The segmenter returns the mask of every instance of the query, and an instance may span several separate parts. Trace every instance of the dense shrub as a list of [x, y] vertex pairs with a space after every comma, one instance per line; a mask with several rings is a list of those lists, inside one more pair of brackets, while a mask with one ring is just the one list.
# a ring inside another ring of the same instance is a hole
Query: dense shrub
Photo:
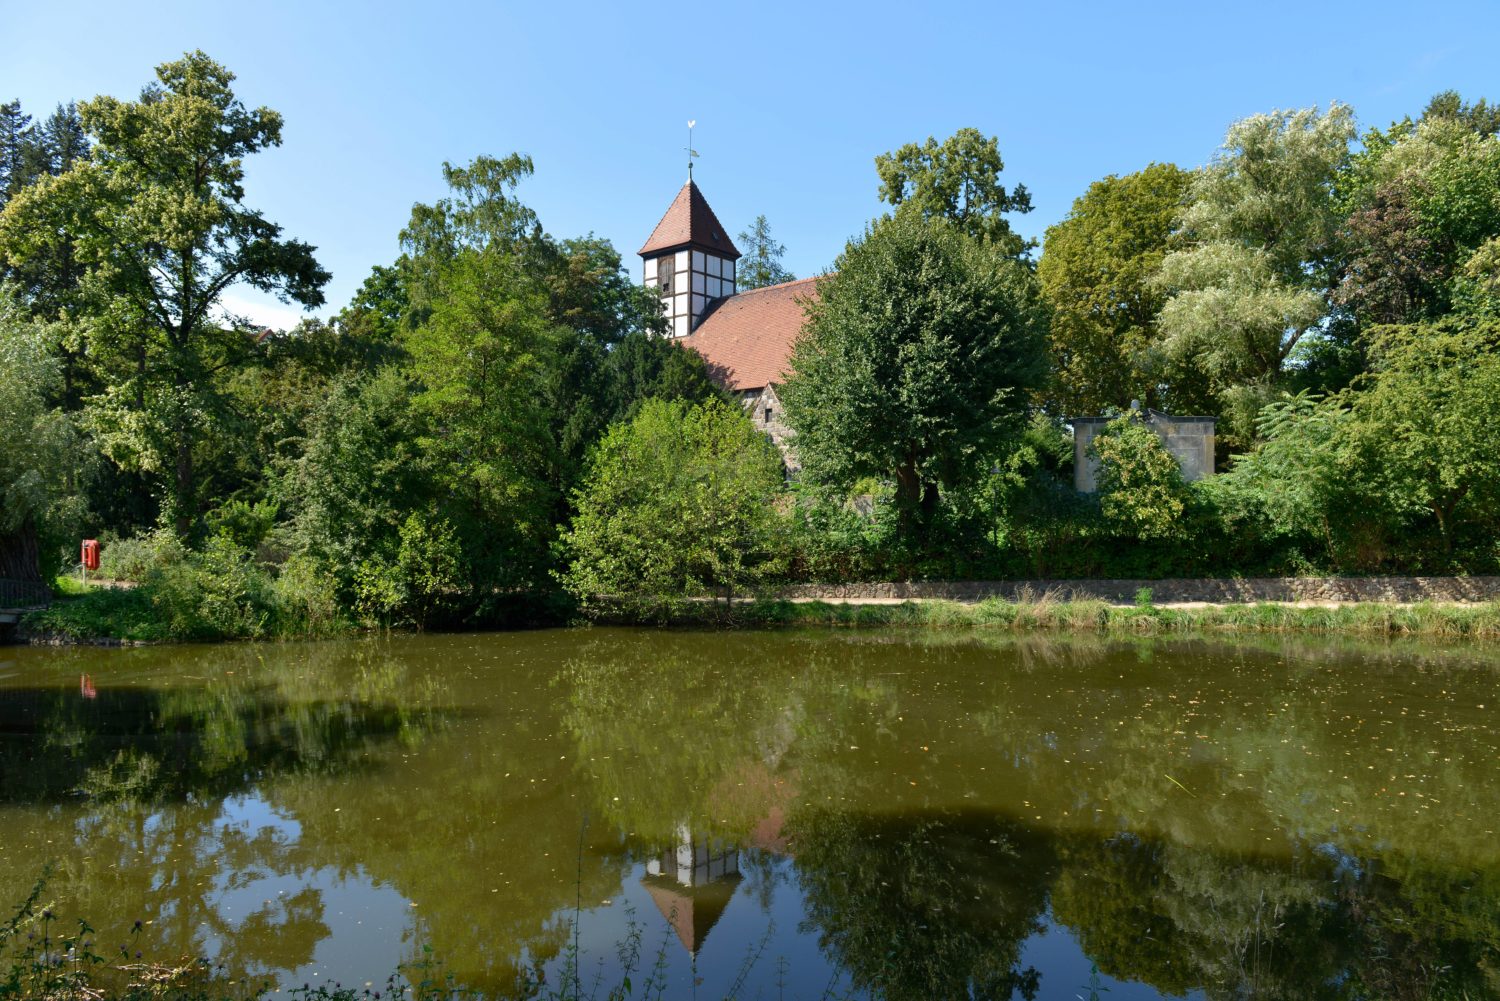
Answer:
[[385, 624], [408, 624], [422, 629], [434, 614], [453, 603], [464, 590], [466, 576], [463, 571], [462, 552], [452, 527], [439, 515], [431, 511], [424, 517], [413, 512], [401, 526], [398, 545], [389, 559], [378, 556], [363, 561], [356, 574], [357, 607], [364, 613]]
[[568, 565], [559, 575], [563, 585], [585, 603], [622, 602], [647, 613], [684, 600], [713, 595], [731, 598], [776, 578], [784, 549], [777, 502], [783, 486], [782, 461], [767, 438], [754, 428], [738, 405], [713, 399], [697, 405], [656, 400], [647, 402], [633, 419], [612, 426], [591, 456], [585, 481], [575, 495], [576, 516], [559, 543]]
[[1189, 494], [1176, 460], [1166, 449], [1157, 434], [1132, 413], [1110, 421], [1089, 446], [1099, 461], [1097, 490], [1101, 514], [1106, 524], [1117, 534], [1143, 540], [1170, 538], [1177, 533], [1189, 503]]
[[30, 630], [78, 639], [108, 637], [139, 641], [242, 639], [331, 634], [348, 626], [340, 611], [334, 579], [309, 556], [295, 556], [279, 566], [263, 564], [226, 534], [213, 536], [198, 550], [187, 549], [167, 530], [129, 539], [110, 541], [101, 548], [101, 569], [107, 577], [136, 583], [134, 587], [98, 587], [28, 618]]
[[183, 561], [187, 555], [187, 550], [173, 533], [163, 530], [159, 530], [125, 538], [113, 538], [106, 536], [101, 540], [99, 576], [111, 580], [140, 582], [152, 569]]

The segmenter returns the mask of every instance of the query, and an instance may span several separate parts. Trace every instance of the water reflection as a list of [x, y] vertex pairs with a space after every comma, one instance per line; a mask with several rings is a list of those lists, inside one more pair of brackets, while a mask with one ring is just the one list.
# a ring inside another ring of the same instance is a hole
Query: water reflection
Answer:
[[587, 631], [250, 648], [17, 653], [0, 676], [0, 900], [18, 900], [45, 859], [60, 860], [52, 895], [105, 930], [147, 919], [146, 947], [217, 954], [241, 973], [376, 979], [429, 944], [461, 984], [506, 997], [558, 972], [574, 933], [608, 982], [631, 907], [650, 941], [677, 942], [663, 960], [670, 994], [820, 996], [827, 991], [892, 999], [1074, 996], [1095, 963], [1114, 996], [1399, 998], [1500, 995], [1500, 777], [1495, 774], [1500, 671], [1484, 651], [1338, 644], [1001, 641], [883, 634], [674, 634]]
[[740, 853], [738, 848], [720, 839], [694, 835], [690, 828], [679, 827], [679, 843], [647, 861], [641, 882], [659, 911], [690, 955], [696, 957], [708, 933], [722, 916], [742, 878], [739, 867]]

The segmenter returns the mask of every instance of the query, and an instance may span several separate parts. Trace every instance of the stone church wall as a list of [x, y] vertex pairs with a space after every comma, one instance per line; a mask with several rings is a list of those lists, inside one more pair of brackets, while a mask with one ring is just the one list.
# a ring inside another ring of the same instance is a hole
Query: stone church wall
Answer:
[[769, 436], [780, 452], [789, 474], [794, 475], [801, 469], [794, 446], [790, 443], [794, 432], [784, 423], [782, 407], [773, 385], [760, 389], [743, 391], [741, 395], [741, 400], [754, 426]]
[[[1191, 482], [1214, 474], [1215, 419], [1206, 417], [1176, 417], [1153, 410], [1146, 410], [1144, 423], [1160, 437], [1165, 448], [1177, 461], [1184, 479]], [[1099, 459], [1091, 453], [1089, 446], [1112, 418], [1096, 417], [1080, 417], [1073, 420], [1075, 448], [1075, 489], [1087, 493], [1096, 491]]]

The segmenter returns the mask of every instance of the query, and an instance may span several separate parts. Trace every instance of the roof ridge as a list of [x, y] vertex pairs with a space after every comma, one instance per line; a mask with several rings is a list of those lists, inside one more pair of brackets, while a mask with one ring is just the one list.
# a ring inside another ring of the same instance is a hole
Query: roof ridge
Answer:
[[[651, 235], [654, 236], [656, 232], [666, 220], [676, 205], [677, 201], [683, 189], [679, 189], [678, 193], [674, 196], [656, 225], [653, 229]], [[690, 179], [684, 183], [683, 188], [686, 188], [695, 183]], [[648, 245], [650, 241], [648, 236]]]
[[818, 280], [824, 277], [823, 275], [815, 275], [804, 278], [791, 280], [775, 284], [736, 292], [735, 295], [727, 298], [753, 294], [759, 292], [770, 291]]

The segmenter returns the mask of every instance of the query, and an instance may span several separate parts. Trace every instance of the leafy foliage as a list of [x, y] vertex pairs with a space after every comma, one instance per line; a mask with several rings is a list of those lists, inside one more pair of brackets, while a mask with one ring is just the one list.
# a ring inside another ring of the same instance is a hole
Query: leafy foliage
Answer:
[[79, 513], [77, 435], [71, 419], [49, 402], [60, 380], [59, 365], [47, 349], [47, 326], [21, 317], [20, 311], [5, 298], [0, 298], [0, 405], [0, 575], [39, 580], [47, 567], [41, 566], [40, 540], [53, 541], [76, 522]]
[[1158, 317], [1168, 355], [1178, 365], [1200, 372], [1230, 418], [1228, 436], [1245, 444], [1253, 438], [1253, 415], [1282, 380], [1293, 351], [1327, 314], [1327, 304], [1319, 284], [1319, 266], [1331, 251], [1340, 220], [1333, 196], [1333, 181], [1348, 159], [1354, 119], [1348, 106], [1334, 104], [1324, 113], [1309, 109], [1252, 116], [1231, 126], [1219, 157], [1196, 175], [1180, 225], [1191, 245], [1164, 257], [1156, 280], [1168, 297]]
[[243, 157], [280, 143], [282, 118], [271, 109], [248, 110], [231, 91], [232, 74], [199, 51], [157, 68], [157, 79], [135, 103], [104, 96], [81, 105], [82, 124], [96, 143], [89, 158], [23, 189], [0, 214], [0, 255], [21, 266], [69, 246], [84, 272], [79, 291], [91, 322], [91, 347], [117, 375], [94, 405], [93, 425], [107, 454], [121, 464], [159, 477], [176, 531], [185, 536], [198, 512], [197, 456], [224, 409], [217, 373], [245, 363], [255, 347], [243, 325], [217, 315], [224, 291], [239, 282], [311, 306], [320, 305], [328, 273], [318, 266], [307, 244], [282, 238], [280, 228], [243, 204]]
[[935, 515], [940, 490], [970, 483], [981, 471], [983, 459], [1020, 430], [1028, 393], [1044, 378], [1043, 315], [1035, 279], [1027, 268], [1011, 260], [996, 243], [975, 239], [944, 219], [924, 220], [909, 214], [877, 222], [839, 257], [836, 273], [821, 284], [819, 301], [810, 307], [807, 328], [793, 350], [792, 375], [780, 393], [809, 479], [846, 487], [863, 477], [895, 479], [897, 503], [908, 520], [921, 507], [925, 521]]
[[940, 144], [931, 136], [923, 144], [907, 143], [893, 152], [877, 156], [875, 163], [880, 179], [879, 197], [902, 213], [926, 220], [941, 218], [953, 221], [960, 229], [976, 239], [991, 241], [1002, 256], [1021, 257], [1036, 245], [1015, 233], [1004, 214], [1030, 212], [1030, 194], [1022, 184], [1009, 191], [998, 179], [1005, 166], [996, 139], [971, 128], [962, 128]]
[[1075, 200], [1069, 216], [1048, 230], [1037, 272], [1051, 312], [1050, 334], [1055, 386], [1048, 394], [1065, 415], [1097, 414], [1112, 406], [1123, 410], [1135, 399], [1150, 407], [1190, 412], [1204, 409], [1190, 372], [1164, 372], [1158, 316], [1166, 297], [1151, 280], [1165, 255], [1192, 176], [1170, 164], [1154, 164], [1137, 173], [1095, 181], [1083, 196]]
[[586, 478], [575, 496], [576, 515], [559, 544], [568, 564], [560, 579], [582, 602], [618, 600], [647, 615], [662, 611], [681, 599], [716, 594], [728, 599], [757, 587], [777, 570], [778, 515], [774, 506], [782, 485], [781, 458], [735, 404], [712, 399], [692, 407], [680, 402], [648, 401], [631, 421], [612, 426], [593, 453]]
[[1178, 529], [1189, 502], [1188, 491], [1175, 458], [1166, 450], [1157, 434], [1132, 413], [1111, 421], [1090, 444], [1100, 463], [1096, 481], [1101, 510], [1106, 521], [1119, 533], [1141, 539], [1162, 539], [1171, 537]]
[[384, 562], [377, 556], [362, 563], [356, 573], [357, 606], [381, 622], [413, 625], [421, 629], [444, 604], [451, 605], [463, 591], [466, 582], [461, 548], [452, 528], [442, 516], [430, 514], [425, 517], [413, 512], [401, 526], [393, 559]]

